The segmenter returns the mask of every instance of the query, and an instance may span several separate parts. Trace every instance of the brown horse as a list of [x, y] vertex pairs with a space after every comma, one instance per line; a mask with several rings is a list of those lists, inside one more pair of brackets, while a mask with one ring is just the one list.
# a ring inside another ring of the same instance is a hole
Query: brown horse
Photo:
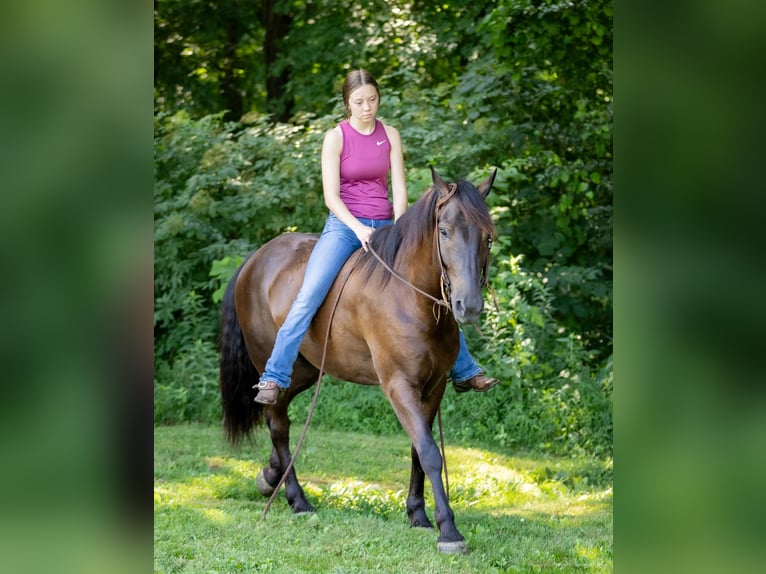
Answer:
[[[433, 185], [391, 226], [379, 229], [371, 236], [370, 245], [380, 259], [360, 249], [347, 260], [305, 337], [292, 374], [291, 384], [274, 406], [254, 403], [255, 385], [273, 348], [277, 330], [284, 320], [302, 282], [305, 266], [318, 235], [288, 232], [268, 242], [248, 258], [230, 281], [223, 300], [220, 369], [220, 380], [225, 428], [229, 439], [236, 444], [264, 421], [268, 426], [273, 446], [268, 467], [264, 467], [255, 482], [263, 495], [270, 496], [290, 463], [288, 406], [294, 397], [316, 383], [326, 343], [325, 371], [336, 378], [366, 385], [380, 385], [411, 441], [412, 467], [406, 507], [411, 526], [433, 528], [425, 512], [424, 477], [428, 475], [434, 494], [434, 517], [439, 529], [437, 548], [443, 552], [466, 552], [465, 538], [457, 530], [442, 480], [442, 457], [431, 431], [446, 385], [447, 376], [458, 354], [458, 323], [474, 323], [483, 309], [483, 288], [495, 229], [485, 203], [497, 170], [477, 187], [466, 181], [448, 185], [432, 167]], [[286, 498], [295, 513], [313, 512], [292, 467], [285, 481]], [[435, 299], [448, 306], [446, 312], [434, 303]], [[329, 339], [325, 342], [330, 320]]]

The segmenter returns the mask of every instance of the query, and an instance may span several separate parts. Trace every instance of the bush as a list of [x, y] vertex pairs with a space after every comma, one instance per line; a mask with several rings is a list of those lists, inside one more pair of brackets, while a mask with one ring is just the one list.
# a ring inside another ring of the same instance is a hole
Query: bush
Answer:
[[182, 351], [173, 363], [158, 362], [154, 383], [154, 424], [175, 424], [188, 421], [215, 423], [221, 421], [221, 409], [218, 382], [218, 351], [210, 341], [197, 340]]
[[[155, 248], [155, 423], [162, 424], [193, 420], [217, 422], [220, 416], [217, 376], [217, 343], [220, 291], [248, 252], [284, 230], [287, 220], [302, 230], [318, 231], [325, 213], [318, 180], [319, 131], [255, 123], [241, 131], [210, 117], [195, 121], [179, 114], [158, 119]], [[496, 292], [498, 308], [489, 299], [480, 337], [470, 327], [463, 329], [477, 361], [503, 383], [487, 394], [457, 395], [448, 388], [443, 404], [447, 432], [452, 440], [477, 441], [509, 447], [565, 452], [579, 450], [598, 453], [611, 451], [611, 399], [612, 393], [611, 342], [594, 347], [577, 320], [573, 320], [561, 302], [597, 301], [603, 311], [611, 314], [611, 286], [597, 269], [550, 261], [546, 268], [539, 269], [539, 257], [528, 267], [524, 254], [513, 255], [519, 231], [512, 232], [520, 212], [511, 188], [526, 177], [518, 170], [527, 168], [517, 161], [499, 172], [490, 206], [501, 235], [493, 248], [490, 280]], [[402, 432], [399, 424], [380, 390], [331, 381], [324, 386], [314, 424], [330, 429], [378, 433]], [[428, 184], [427, 169], [412, 168], [407, 172], [411, 191], [422, 192]], [[297, 421], [303, 421], [310, 396], [307, 392], [291, 408]], [[532, 214], [549, 209], [537, 200], [525, 204]], [[473, 181], [486, 176], [486, 170], [469, 175]]]
[[[482, 324], [483, 337], [466, 327], [469, 348], [487, 371], [503, 382], [489, 393], [457, 395], [448, 388], [443, 404], [447, 433], [453, 439], [566, 453], [582, 450], [600, 454], [612, 451], [612, 145], [611, 2], [503, 0], [489, 3], [413, 7], [407, 31], [429, 37], [436, 22], [440, 33], [413, 53], [395, 44], [371, 43], [362, 55], [380, 68], [384, 94], [379, 115], [401, 130], [410, 199], [416, 199], [430, 183], [429, 162], [449, 179], [484, 180], [492, 166], [500, 168], [488, 202], [498, 231], [489, 278], [497, 294], [497, 310], [490, 299]], [[324, 217], [319, 160], [322, 136], [339, 116], [295, 116], [289, 124], [274, 124], [256, 112], [247, 113], [240, 124], [227, 124], [219, 114], [193, 119], [181, 111], [155, 118], [155, 421], [218, 420], [215, 351], [220, 290], [239, 261], [270, 238], [287, 230], [320, 231]], [[327, 380], [314, 422], [323, 427], [356, 432], [402, 432], [381, 390]], [[325, 113], [337, 99], [327, 100], [338, 70], [328, 64], [316, 65], [316, 52], [299, 51], [295, 64], [311, 71], [312, 82], [295, 82], [291, 88], [301, 109]], [[336, 20], [323, 16], [316, 26], [294, 26], [290, 33], [296, 47], [311, 40], [331, 62], [348, 49], [324, 32], [337, 32]], [[291, 408], [297, 420], [302, 420], [312, 393], [304, 393]]]
[[227, 258], [242, 260], [250, 251], [288, 228], [287, 222], [301, 229], [319, 231], [324, 210], [318, 163], [322, 121], [312, 128], [268, 124], [265, 119], [253, 117], [247, 127], [222, 122], [219, 115], [192, 120], [183, 111], [171, 116], [159, 115], [155, 122], [155, 360], [171, 365], [197, 341], [216, 341], [218, 310], [212, 298], [222, 281], [213, 266]]
[[502, 445], [562, 453], [580, 450], [598, 454], [612, 452], [612, 357], [603, 363], [596, 362], [593, 351], [586, 350], [580, 335], [569, 331], [555, 320], [552, 295], [545, 279], [531, 274], [520, 265], [524, 257], [512, 256], [495, 262], [498, 269], [491, 280], [496, 292], [497, 308], [493, 300], [488, 302], [481, 336], [469, 327], [463, 329], [469, 348], [476, 359], [487, 371], [501, 380], [501, 384], [490, 392], [480, 395], [473, 393], [457, 396], [448, 391], [442, 405], [446, 420], [458, 421], [450, 436], [461, 440], [489, 442]]

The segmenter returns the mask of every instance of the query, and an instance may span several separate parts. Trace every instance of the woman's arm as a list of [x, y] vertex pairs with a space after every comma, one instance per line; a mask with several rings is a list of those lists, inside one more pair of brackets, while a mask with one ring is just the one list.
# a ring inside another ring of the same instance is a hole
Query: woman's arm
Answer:
[[321, 157], [323, 192], [326, 206], [340, 220], [353, 230], [366, 252], [369, 238], [374, 229], [363, 225], [348, 209], [340, 197], [340, 157], [342, 149], [342, 134], [340, 127], [336, 126], [325, 134], [322, 150]]
[[408, 198], [406, 186], [403, 157], [403, 151], [400, 134], [396, 128], [386, 125], [385, 127], [391, 146], [390, 158], [391, 174], [391, 181], [393, 200], [394, 218], [397, 219], [408, 209]]

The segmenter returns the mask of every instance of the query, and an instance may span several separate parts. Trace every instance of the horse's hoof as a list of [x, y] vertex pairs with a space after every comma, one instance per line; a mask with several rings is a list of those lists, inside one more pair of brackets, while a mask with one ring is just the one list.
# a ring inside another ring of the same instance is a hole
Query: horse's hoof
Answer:
[[303, 503], [290, 505], [294, 514], [298, 515], [314, 513], [315, 511], [314, 507], [310, 503], [307, 502]]
[[272, 495], [274, 491], [274, 487], [270, 485], [264, 476], [263, 470], [262, 468], [256, 478], [256, 486], [258, 490], [264, 497], [268, 497]]
[[437, 548], [439, 552], [451, 554], [464, 554], [468, 552], [468, 548], [466, 542], [463, 540], [459, 541], [449, 542], [437, 542]]

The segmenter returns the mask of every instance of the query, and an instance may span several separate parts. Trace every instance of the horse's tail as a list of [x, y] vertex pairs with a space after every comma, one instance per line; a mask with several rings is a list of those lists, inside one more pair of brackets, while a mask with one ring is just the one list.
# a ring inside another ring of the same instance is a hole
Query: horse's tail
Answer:
[[259, 374], [251, 361], [247, 351], [242, 330], [236, 314], [234, 295], [236, 282], [245, 263], [237, 270], [227, 286], [222, 302], [221, 317], [220, 359], [219, 363], [220, 384], [223, 412], [223, 424], [228, 440], [234, 444], [240, 443], [244, 438], [250, 436], [253, 428], [263, 422], [262, 406], [254, 401], [255, 390], [251, 388], [258, 380]]

